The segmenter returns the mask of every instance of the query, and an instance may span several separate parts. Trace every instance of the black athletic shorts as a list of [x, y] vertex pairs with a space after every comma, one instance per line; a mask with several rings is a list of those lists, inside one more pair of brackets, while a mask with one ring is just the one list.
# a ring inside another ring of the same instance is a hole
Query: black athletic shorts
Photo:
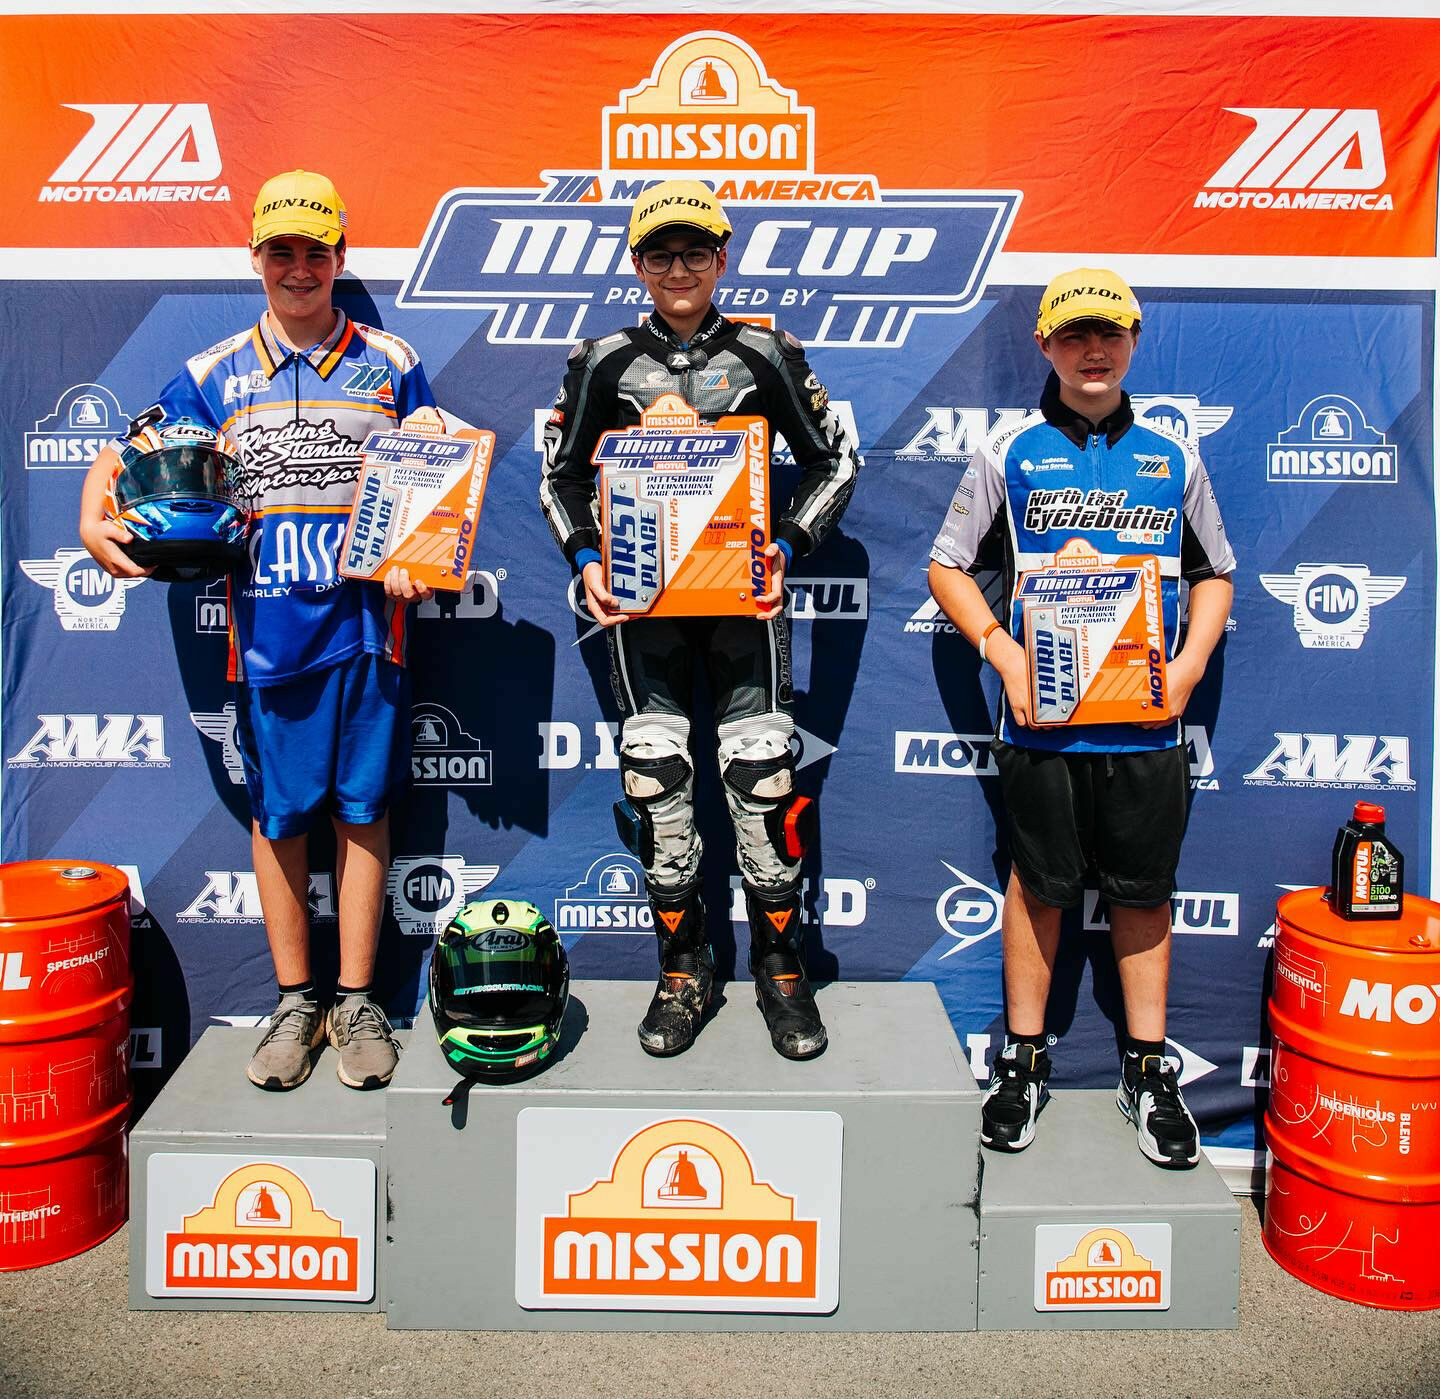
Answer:
[[1188, 814], [1188, 762], [1184, 746], [1134, 753], [1062, 753], [1016, 746], [997, 740], [991, 743], [1006, 805], [1012, 858], [1027, 889], [1043, 903], [1062, 908], [1077, 906], [1088, 883], [1098, 888], [1109, 903], [1143, 909], [1165, 903], [1171, 896]]

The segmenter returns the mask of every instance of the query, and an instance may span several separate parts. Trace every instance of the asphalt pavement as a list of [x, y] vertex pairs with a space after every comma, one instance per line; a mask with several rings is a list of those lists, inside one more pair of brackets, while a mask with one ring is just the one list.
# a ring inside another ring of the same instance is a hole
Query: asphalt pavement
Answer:
[[561, 1396], [825, 1396], [924, 1395], [1178, 1399], [1260, 1395], [1268, 1399], [1412, 1399], [1440, 1395], [1440, 1313], [1385, 1312], [1330, 1298], [1286, 1274], [1264, 1252], [1256, 1205], [1242, 1200], [1240, 1326], [1228, 1331], [933, 1333], [874, 1334], [391, 1332], [380, 1314], [129, 1312], [127, 1308], [128, 1229], [78, 1258], [40, 1270], [0, 1275], [0, 1395], [5, 1399], [85, 1399], [89, 1396], [206, 1399], [277, 1395], [351, 1399], [486, 1395]]

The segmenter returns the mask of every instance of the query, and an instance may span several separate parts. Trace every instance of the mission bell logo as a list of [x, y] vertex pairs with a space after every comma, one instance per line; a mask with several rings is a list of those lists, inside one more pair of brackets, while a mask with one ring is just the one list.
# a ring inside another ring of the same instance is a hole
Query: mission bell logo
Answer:
[[[1171, 1241], [1169, 1224], [1141, 1224], [1123, 1228], [1041, 1225], [1036, 1227], [1034, 1307], [1038, 1311], [1073, 1310], [1168, 1310]], [[1138, 1251], [1144, 1246], [1148, 1257]]]
[[[803, 1312], [830, 1311], [837, 1301], [840, 1121], [833, 1113], [715, 1114], [726, 1123], [685, 1118], [644, 1121], [645, 1115], [540, 1108], [523, 1114], [519, 1178], [524, 1181], [531, 1151], [548, 1149], [559, 1173], [539, 1192], [523, 1186], [518, 1193], [517, 1300], [528, 1306]], [[618, 1147], [591, 1149], [581, 1164], [578, 1140], [588, 1129], [601, 1142], [626, 1130], [626, 1117], [637, 1125]], [[567, 1176], [582, 1188], [555, 1190], [554, 1184]], [[767, 1127], [760, 1118], [784, 1119]]]
[[566, 1214], [545, 1219], [545, 1290], [550, 1293], [662, 1297], [676, 1301], [715, 1296], [748, 1296], [771, 1300], [814, 1300], [816, 1268], [816, 1222], [795, 1218], [794, 1199], [755, 1179], [754, 1167], [741, 1144], [720, 1129], [700, 1121], [668, 1121], [643, 1130], [622, 1147], [609, 1178], [571, 1196]]
[[[180, 1228], [167, 1228], [175, 1206], [167, 1210], [164, 1197], [172, 1190], [193, 1191], [197, 1173], [235, 1159], [223, 1157], [181, 1157], [163, 1154], [151, 1158], [149, 1209], [158, 1216], [147, 1237], [147, 1290], [154, 1296], [207, 1295], [367, 1301], [374, 1296], [373, 1216], [375, 1176], [373, 1162], [343, 1159], [309, 1162], [319, 1173], [309, 1182], [296, 1170], [274, 1161], [250, 1161], [227, 1173], [214, 1188], [210, 1203], [180, 1218]], [[335, 1217], [317, 1200], [322, 1176], [343, 1199], [342, 1218]], [[347, 1229], [346, 1217], [358, 1222]]]

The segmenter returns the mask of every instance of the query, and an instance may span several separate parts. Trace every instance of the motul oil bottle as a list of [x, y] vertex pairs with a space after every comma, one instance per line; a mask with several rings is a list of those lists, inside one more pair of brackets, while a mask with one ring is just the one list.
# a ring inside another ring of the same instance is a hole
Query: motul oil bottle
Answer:
[[1385, 810], [1379, 805], [1362, 802], [1355, 805], [1352, 817], [1337, 833], [1332, 855], [1330, 900], [1333, 913], [1348, 919], [1398, 919], [1401, 915], [1403, 896], [1403, 856], [1385, 834]]

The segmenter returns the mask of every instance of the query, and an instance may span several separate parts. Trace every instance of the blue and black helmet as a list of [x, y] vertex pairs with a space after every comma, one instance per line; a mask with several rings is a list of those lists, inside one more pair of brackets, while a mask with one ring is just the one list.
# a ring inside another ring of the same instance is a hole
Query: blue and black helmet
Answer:
[[126, 527], [134, 538], [122, 548], [138, 565], [154, 568], [152, 576], [163, 582], [217, 577], [243, 565], [249, 516], [242, 497], [239, 447], [227, 435], [185, 417], [164, 426], [147, 423], [133, 425], [108, 486], [108, 513]]

